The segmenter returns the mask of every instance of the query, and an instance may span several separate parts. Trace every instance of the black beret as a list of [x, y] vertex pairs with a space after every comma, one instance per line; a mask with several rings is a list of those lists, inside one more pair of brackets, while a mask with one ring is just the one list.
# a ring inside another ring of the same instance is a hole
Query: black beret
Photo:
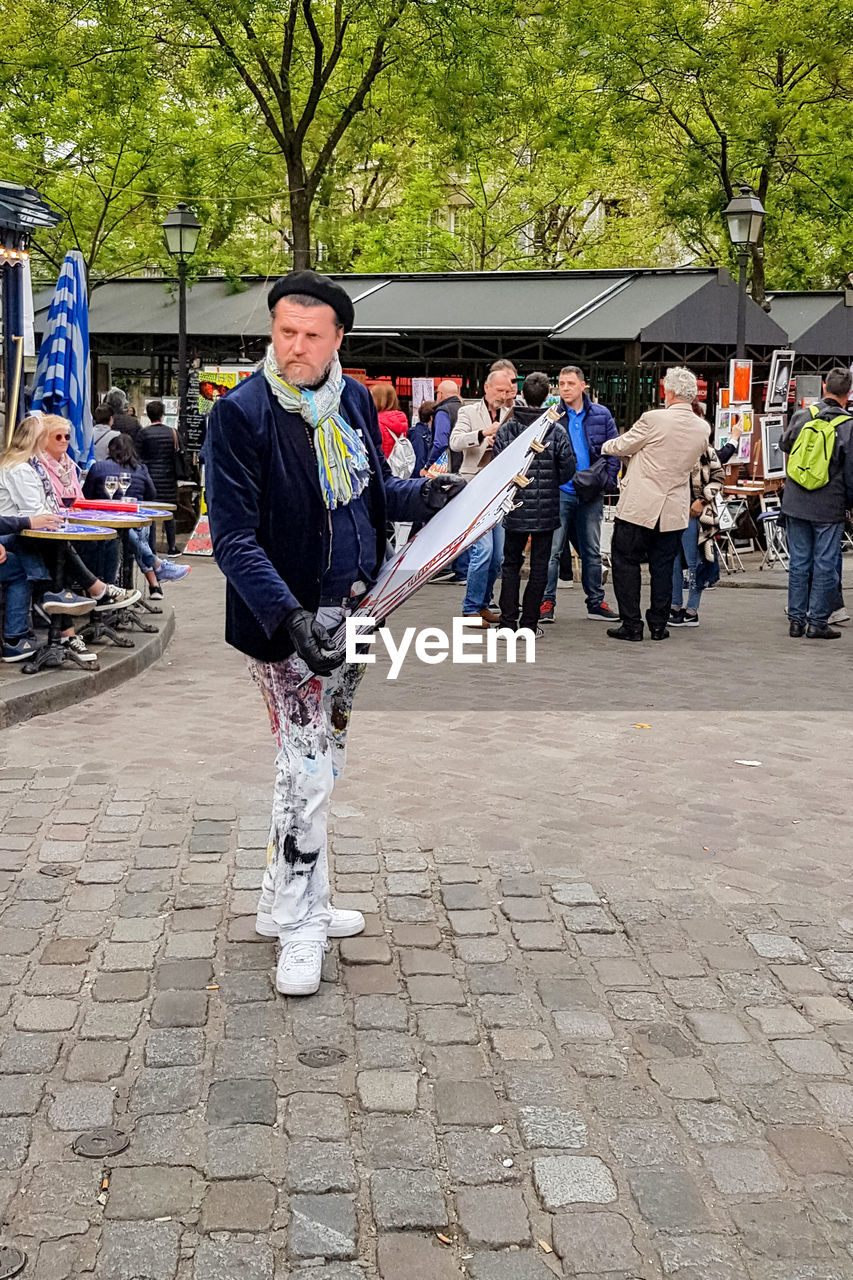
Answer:
[[354, 308], [352, 300], [343, 288], [329, 277], [321, 275], [311, 270], [292, 271], [277, 281], [270, 290], [268, 296], [268, 305], [271, 313], [281, 298], [291, 295], [307, 295], [317, 299], [333, 308], [346, 333], [352, 329], [354, 322]]

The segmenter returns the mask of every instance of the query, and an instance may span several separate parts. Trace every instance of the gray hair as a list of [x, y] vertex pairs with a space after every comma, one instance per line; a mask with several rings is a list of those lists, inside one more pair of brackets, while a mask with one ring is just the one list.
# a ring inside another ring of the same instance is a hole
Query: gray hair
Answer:
[[116, 387], [111, 387], [104, 399], [104, 403], [115, 413], [122, 413], [126, 411], [128, 406], [128, 398], [124, 391]]
[[582, 369], [576, 365], [567, 365], [560, 369], [559, 376], [566, 375], [574, 375], [581, 381], [585, 382], [586, 380]]
[[493, 374], [504, 371], [509, 373], [513, 378], [517, 378], [517, 368], [511, 360], [504, 358], [498, 358], [490, 367], [486, 380], [488, 382]]
[[690, 403], [698, 396], [698, 382], [693, 373], [685, 367], [672, 367], [667, 371], [663, 382], [664, 390], [670, 392], [676, 399]]

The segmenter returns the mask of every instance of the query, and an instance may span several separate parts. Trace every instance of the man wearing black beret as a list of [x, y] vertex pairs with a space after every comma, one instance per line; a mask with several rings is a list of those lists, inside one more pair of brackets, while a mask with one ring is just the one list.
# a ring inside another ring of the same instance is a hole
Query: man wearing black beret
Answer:
[[327, 937], [353, 936], [365, 928], [361, 913], [331, 907], [327, 855], [327, 819], [334, 780], [342, 768], [350, 707], [364, 667], [349, 664], [334, 650], [330, 633], [374, 581], [386, 555], [386, 523], [426, 521], [463, 486], [455, 475], [422, 480], [394, 479], [384, 458], [375, 406], [365, 387], [342, 374], [337, 350], [354, 321], [354, 305], [345, 290], [332, 280], [308, 270], [290, 273], [270, 289], [271, 341], [263, 366], [212, 407], [203, 453], [206, 491], [214, 553], [226, 580], [226, 641], [248, 656], [251, 673], [264, 696], [278, 745], [268, 863], [258, 908], [257, 931], [282, 943], [275, 984], [282, 994], [307, 995], [317, 991]]

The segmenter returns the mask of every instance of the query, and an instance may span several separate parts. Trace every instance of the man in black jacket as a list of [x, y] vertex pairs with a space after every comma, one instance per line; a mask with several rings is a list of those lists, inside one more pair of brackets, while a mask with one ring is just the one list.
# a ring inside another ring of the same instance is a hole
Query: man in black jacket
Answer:
[[[522, 602], [520, 626], [542, 636], [538, 621], [546, 584], [554, 530], [560, 526], [560, 487], [575, 476], [576, 460], [567, 432], [561, 424], [555, 423], [545, 438], [543, 452], [535, 454], [527, 474], [528, 486], [518, 491], [518, 507], [504, 517], [505, 541], [501, 574], [500, 625], [515, 630], [518, 625], [520, 577], [526, 543], [530, 537], [530, 566], [528, 582]], [[510, 417], [498, 428], [492, 450], [495, 455], [542, 416], [542, 406], [549, 395], [550, 383], [546, 374], [534, 371], [525, 378], [522, 389], [525, 406], [515, 406]]]
[[277, 937], [282, 946], [275, 982], [282, 995], [309, 995], [318, 989], [326, 938], [352, 936], [365, 928], [362, 914], [330, 906], [326, 827], [333, 785], [342, 770], [350, 708], [364, 666], [346, 663], [331, 633], [376, 578], [385, 556], [387, 521], [425, 521], [463, 486], [456, 476], [406, 480], [393, 477], [384, 457], [375, 406], [365, 387], [342, 375], [338, 353], [344, 334], [354, 323], [353, 303], [341, 285], [307, 270], [280, 279], [269, 292], [272, 340], [262, 368], [213, 405], [203, 451], [208, 506], [215, 558], [226, 578], [226, 639], [250, 658], [250, 670], [264, 697], [279, 746], [267, 868], [263, 882], [256, 927], [263, 935]]
[[[151, 424], [142, 431], [139, 439], [135, 442], [142, 461], [146, 464], [157, 494], [157, 501], [176, 505], [178, 492], [177, 475], [177, 464], [179, 443], [177, 431], [163, 422], [165, 407], [161, 400], [153, 400], [146, 405], [146, 413]], [[176, 549], [175, 534], [175, 519], [163, 522], [169, 554], [174, 554]]]
[[781, 450], [789, 454], [804, 427], [813, 420], [834, 424], [834, 446], [830, 460], [828, 481], [819, 488], [808, 489], [789, 476], [785, 480], [781, 506], [785, 520], [790, 560], [788, 598], [789, 633], [793, 638], [836, 639], [842, 634], [827, 624], [840, 588], [839, 567], [846, 509], [853, 506], [853, 418], [846, 409], [853, 381], [849, 368], [836, 367], [827, 374], [824, 383], [824, 396], [817, 406], [796, 412], [780, 441]]

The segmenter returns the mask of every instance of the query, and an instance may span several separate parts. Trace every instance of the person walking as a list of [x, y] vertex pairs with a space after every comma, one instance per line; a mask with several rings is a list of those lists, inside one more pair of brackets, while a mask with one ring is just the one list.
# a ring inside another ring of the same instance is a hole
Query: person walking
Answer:
[[[177, 504], [178, 488], [178, 457], [180, 446], [177, 430], [164, 424], [165, 407], [161, 401], [153, 400], [146, 405], [146, 412], [151, 424], [141, 432], [138, 442], [134, 442], [140, 460], [145, 463], [157, 494], [157, 502]], [[168, 554], [174, 555], [176, 551], [175, 529], [176, 519], [164, 522]]]
[[261, 690], [279, 746], [267, 864], [255, 927], [281, 943], [275, 986], [282, 995], [309, 995], [318, 989], [327, 938], [354, 936], [365, 928], [362, 914], [331, 907], [326, 830], [334, 781], [342, 771], [351, 705], [365, 666], [346, 662], [332, 634], [373, 582], [385, 558], [388, 521], [426, 521], [464, 486], [455, 475], [413, 480], [393, 478], [383, 454], [375, 406], [365, 386], [342, 374], [338, 351], [354, 320], [354, 305], [345, 290], [331, 279], [304, 269], [278, 280], [268, 293], [272, 338], [262, 367], [212, 407], [203, 451], [208, 509], [215, 557], [226, 580], [226, 640], [249, 658], [250, 673]]
[[823, 385], [823, 397], [818, 404], [794, 413], [779, 445], [788, 456], [787, 475], [780, 504], [786, 527], [789, 559], [788, 614], [791, 638], [836, 639], [842, 634], [829, 624], [829, 616], [843, 606], [840, 577], [841, 551], [846, 510], [853, 505], [853, 418], [846, 408], [853, 382], [850, 370], [838, 366], [827, 373]]
[[[517, 505], [504, 517], [505, 541], [501, 574], [500, 625], [515, 630], [519, 624], [519, 598], [521, 570], [528, 538], [530, 543], [529, 575], [522, 602], [520, 626], [540, 635], [539, 614], [546, 583], [553, 533], [559, 524], [561, 485], [571, 479], [576, 469], [576, 460], [565, 428], [559, 423], [554, 423], [543, 440], [543, 451], [534, 454], [527, 475], [528, 485], [517, 492]], [[522, 389], [525, 406], [516, 405], [495, 434], [493, 450], [495, 456], [542, 416], [543, 406], [550, 390], [550, 381], [546, 373], [534, 372], [525, 377]]]
[[[703, 591], [708, 582], [717, 582], [719, 571], [715, 535], [719, 526], [717, 499], [722, 490], [725, 477], [724, 465], [709, 440], [707, 448], [694, 467], [690, 476], [690, 496], [689, 521], [681, 540], [681, 551], [676, 556], [673, 568], [672, 597], [669, 626], [680, 628], [695, 628], [699, 626], [699, 608]], [[708, 430], [708, 425], [698, 401], [693, 401], [692, 410]], [[688, 576], [687, 601], [684, 605], [684, 565]]]
[[559, 421], [568, 433], [577, 462], [577, 487], [573, 479], [562, 486], [560, 502], [560, 524], [554, 534], [545, 593], [540, 612], [540, 621], [548, 625], [555, 621], [556, 594], [561, 555], [567, 540], [576, 546], [581, 562], [581, 577], [588, 619], [614, 622], [616, 616], [605, 601], [600, 546], [604, 493], [615, 485], [619, 470], [619, 461], [615, 457], [601, 463], [604, 443], [617, 437], [617, 428], [609, 409], [591, 400], [583, 372], [578, 366], [570, 365], [560, 371], [558, 382], [561, 414]]
[[708, 425], [694, 413], [690, 403], [697, 397], [697, 379], [687, 368], [671, 368], [663, 379], [665, 408], [648, 411], [621, 437], [603, 442], [602, 453], [609, 457], [629, 459], [627, 474], [622, 478], [611, 549], [612, 576], [621, 625], [607, 630], [608, 637], [628, 641], [643, 641], [643, 623], [640, 611], [641, 563], [647, 560], [651, 578], [651, 601], [646, 616], [652, 640], [660, 641], [670, 637], [666, 625], [670, 613], [674, 561], [680, 553], [681, 536], [689, 522], [691, 472], [708, 446]]
[[[500, 425], [508, 415], [515, 400], [517, 387], [515, 378], [507, 367], [500, 367], [490, 372], [485, 381], [483, 398], [460, 409], [450, 439], [450, 448], [463, 454], [458, 474], [468, 481], [492, 459], [494, 439]], [[499, 574], [504, 551], [504, 528], [499, 522], [470, 547], [466, 581], [466, 592], [462, 606], [462, 617], [480, 620], [480, 625], [487, 626], [498, 622], [498, 617], [489, 607], [495, 582]]]

